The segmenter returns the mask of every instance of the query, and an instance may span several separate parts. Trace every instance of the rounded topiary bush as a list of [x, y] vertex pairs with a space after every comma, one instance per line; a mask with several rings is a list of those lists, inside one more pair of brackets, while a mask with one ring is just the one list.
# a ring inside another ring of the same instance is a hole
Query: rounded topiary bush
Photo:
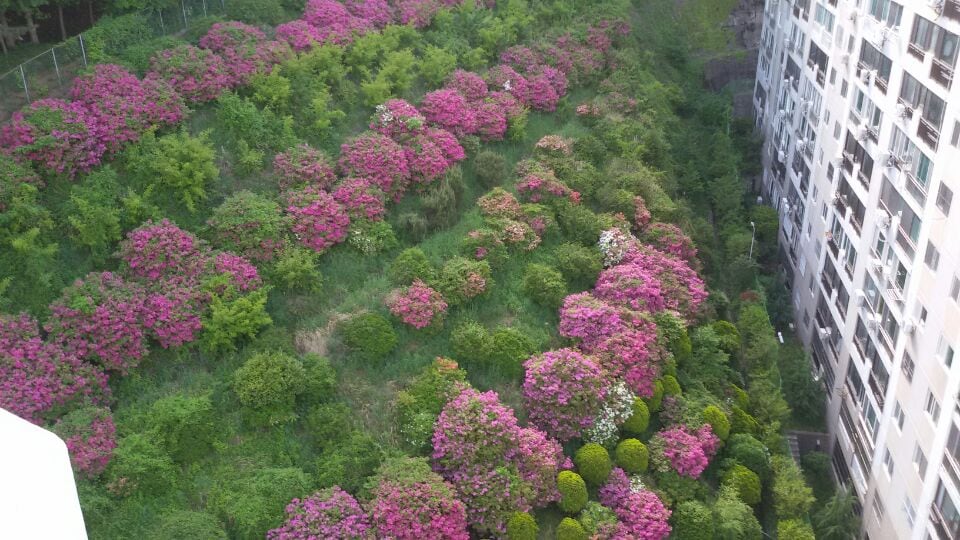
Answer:
[[254, 355], [240, 368], [234, 373], [233, 388], [241, 404], [251, 413], [251, 417], [258, 423], [277, 424], [294, 420], [296, 416], [293, 411], [296, 397], [305, 389], [305, 370], [299, 359], [282, 352], [262, 352]]
[[527, 265], [524, 272], [522, 286], [523, 292], [535, 302], [546, 307], [557, 308], [561, 305], [567, 293], [567, 285], [561, 273], [550, 266], [532, 263]]
[[587, 540], [587, 534], [582, 525], [577, 521], [571, 518], [567, 517], [560, 522], [556, 530], [556, 536], [557, 540]]
[[730, 429], [731, 425], [728, 416], [720, 408], [714, 405], [708, 405], [704, 409], [702, 414], [704, 421], [711, 425], [713, 433], [719, 437], [722, 441], [726, 441], [730, 433]]
[[488, 357], [490, 348], [491, 338], [485, 327], [475, 321], [468, 320], [461, 323], [454, 328], [450, 336], [450, 343], [456, 359], [471, 364], [484, 362]]
[[492, 188], [503, 183], [508, 176], [508, 172], [506, 160], [503, 155], [497, 152], [488, 150], [484, 150], [476, 155], [474, 159], [474, 168], [476, 176], [481, 185], [487, 188]]
[[523, 361], [536, 351], [536, 347], [533, 341], [519, 330], [507, 327], [500, 327], [490, 334], [489, 346], [486, 355], [486, 362], [504, 376], [515, 377], [521, 374]]
[[573, 282], [592, 284], [603, 268], [603, 256], [597, 248], [570, 243], [565, 243], [556, 247], [553, 254], [556, 261], [557, 267], [566, 279]]
[[573, 514], [580, 512], [584, 507], [588, 500], [588, 494], [586, 485], [582, 477], [578, 474], [572, 471], [561, 471], [558, 475], [558, 488], [561, 495], [561, 499], [559, 503], [560, 508], [566, 513]]
[[653, 384], [653, 389], [651, 397], [647, 399], [647, 405], [650, 412], [657, 412], [661, 408], [664, 395], [664, 386], [661, 380], [656, 380]]
[[636, 439], [630, 438], [622, 441], [618, 444], [615, 450], [615, 457], [617, 465], [629, 473], [633, 474], [645, 472], [647, 469], [649, 461], [649, 451], [644, 443]]
[[352, 317], [340, 325], [340, 330], [344, 343], [354, 354], [361, 358], [374, 361], [383, 359], [394, 349], [397, 343], [397, 337], [392, 325], [387, 319], [377, 313], [366, 313]]
[[534, 517], [525, 512], [517, 512], [508, 520], [507, 527], [507, 538], [510, 540], [536, 540], [539, 528]]
[[580, 474], [585, 481], [591, 485], [598, 486], [605, 482], [612, 469], [613, 465], [608, 451], [601, 445], [594, 443], [588, 443], [578, 449], [575, 455], [574, 461]]
[[647, 404], [640, 398], [636, 398], [633, 403], [631, 416], [627, 419], [621, 427], [627, 433], [635, 435], [639, 435], [645, 432], [649, 424], [650, 414]]
[[679, 383], [675, 377], [671, 375], [666, 375], [661, 378], [663, 386], [663, 391], [664, 395], [671, 396], [680, 396], [682, 393], [682, 391]]
[[769, 451], [763, 443], [752, 436], [747, 434], [734, 434], [728, 440], [726, 446], [726, 454], [757, 474], [762, 480], [768, 478], [771, 472], [770, 455]]
[[730, 468], [724, 475], [722, 481], [723, 485], [731, 486], [737, 493], [739, 497], [743, 502], [752, 506], [758, 504], [761, 499], [761, 484], [759, 476], [753, 471], [741, 464], [737, 464]]
[[391, 279], [396, 285], [408, 285], [417, 279], [429, 282], [434, 278], [435, 270], [424, 252], [419, 248], [409, 248], [402, 251], [394, 260], [389, 267], [388, 272]]
[[673, 534], [675, 538], [681, 538], [685, 540], [713, 540], [714, 534], [713, 513], [706, 505], [699, 501], [692, 500], [679, 503], [674, 509], [670, 520], [673, 527]]

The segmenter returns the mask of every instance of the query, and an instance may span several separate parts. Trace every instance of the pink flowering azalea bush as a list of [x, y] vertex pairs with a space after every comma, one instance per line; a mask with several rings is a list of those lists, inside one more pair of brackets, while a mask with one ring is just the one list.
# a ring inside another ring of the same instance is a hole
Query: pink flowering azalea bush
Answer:
[[214, 269], [217, 274], [226, 274], [229, 278], [230, 284], [238, 290], [246, 292], [259, 288], [262, 283], [257, 268], [246, 259], [230, 252], [222, 252], [217, 254], [214, 260]]
[[291, 229], [300, 243], [314, 251], [321, 252], [345, 240], [350, 222], [350, 217], [341, 204], [336, 201], [332, 195], [314, 186], [308, 186], [300, 190], [287, 193], [287, 212], [292, 220]]
[[412, 26], [418, 29], [423, 28], [430, 24], [433, 17], [443, 6], [440, 0], [396, 0], [395, 4], [398, 14], [399, 21], [403, 24]]
[[372, 499], [369, 504], [370, 523], [376, 537], [400, 540], [470, 540], [465, 505], [456, 499], [452, 486], [431, 470], [425, 459], [404, 457], [389, 460], [382, 465], [375, 479], [375, 485], [371, 491]]
[[436, 144], [427, 134], [421, 134], [404, 142], [403, 149], [413, 183], [420, 186], [428, 184], [441, 177], [445, 174], [451, 165], [445, 157], [443, 149]]
[[89, 274], [64, 290], [63, 296], [50, 305], [51, 315], [44, 329], [51, 334], [54, 341], [66, 351], [92, 361], [96, 361], [107, 369], [125, 373], [137, 364], [148, 351], [142, 325], [143, 304], [145, 293], [138, 285], [124, 281], [120, 276], [107, 272]]
[[323, 490], [303, 499], [293, 499], [286, 508], [287, 519], [281, 527], [268, 531], [266, 536], [268, 540], [301, 540], [310, 538], [336, 540], [355, 540], [367, 538], [370, 530], [370, 524], [367, 516], [355, 498], [335, 485], [333, 488]]
[[284, 23], [276, 27], [275, 32], [276, 39], [285, 41], [295, 52], [301, 52], [309, 49], [313, 47], [317, 44], [323, 42], [324, 34], [316, 27], [303, 20], [298, 20], [300, 19]]
[[162, 292], [150, 294], [144, 301], [143, 324], [151, 336], [164, 348], [177, 347], [194, 341], [202, 330], [201, 313], [207, 300], [195, 290], [188, 287], [178, 286], [168, 287]]
[[661, 350], [657, 338], [657, 328], [655, 323], [642, 317], [632, 317], [629, 327], [601, 341], [591, 348], [590, 352], [595, 355], [603, 368], [613, 375], [622, 378], [630, 390], [641, 397], [650, 398], [653, 394], [655, 381], [660, 375]]
[[393, 8], [390, 3], [385, 0], [346, 0], [344, 3], [350, 13], [354, 16], [369, 22], [374, 28], [381, 29], [394, 22], [396, 16]]
[[646, 266], [638, 264], [625, 263], [614, 266], [605, 270], [599, 275], [595, 287], [594, 292], [597, 297], [607, 301], [614, 305], [630, 309], [652, 313], [665, 309], [666, 303], [659, 279], [654, 274], [652, 269]]
[[634, 199], [634, 225], [637, 230], [642, 231], [647, 227], [651, 219], [651, 213], [647, 207], [644, 199], [640, 196], [636, 196]]
[[96, 477], [105, 470], [116, 447], [116, 430], [109, 408], [88, 406], [71, 411], [57, 420], [52, 429], [66, 443], [74, 470], [80, 475], [89, 478]]
[[698, 478], [707, 467], [711, 459], [719, 448], [720, 440], [713, 432], [710, 424], [705, 424], [699, 428], [694, 430], [684, 425], [677, 425], [660, 431], [652, 439], [650, 445], [650, 452], [653, 463], [658, 470], [665, 471], [672, 469], [680, 475], [692, 478]]
[[705, 283], [686, 261], [651, 248], [644, 246], [638, 246], [638, 248], [629, 250], [624, 257], [625, 263], [639, 266], [646, 269], [659, 281], [659, 287], [662, 292], [665, 308], [679, 313], [683, 318], [690, 320], [698, 314], [701, 306], [708, 296]]
[[679, 258], [689, 263], [695, 263], [697, 251], [693, 244], [693, 241], [677, 226], [670, 223], [657, 222], [647, 226], [642, 237], [644, 241], [660, 251]]
[[523, 210], [520, 203], [515, 196], [502, 188], [498, 187], [480, 197], [477, 201], [481, 214], [488, 218], [518, 219], [522, 216]]
[[61, 174], [73, 179], [78, 173], [88, 171], [100, 163], [113, 137], [118, 136], [103, 125], [101, 117], [79, 102], [69, 102], [57, 99], [44, 99], [33, 102], [28, 108], [13, 113], [11, 121], [0, 129], [0, 146], [17, 159], [33, 162], [40, 170], [49, 174]]
[[345, 208], [351, 219], [364, 219], [372, 221], [382, 220], [385, 213], [385, 194], [367, 178], [346, 178], [339, 183], [333, 193], [334, 199]]
[[398, 142], [402, 142], [405, 138], [422, 132], [426, 126], [426, 120], [417, 108], [405, 100], [399, 99], [391, 99], [376, 107], [369, 128], [391, 138]]
[[612, 470], [607, 481], [598, 491], [598, 498], [603, 505], [613, 510], [619, 521], [614, 530], [610, 531], [610, 538], [625, 539], [663, 540], [669, 536], [671, 529], [668, 521], [671, 513], [656, 494], [638, 485], [634, 485], [623, 469], [617, 467]]
[[208, 252], [206, 246], [192, 234], [181, 229], [165, 218], [157, 224], [149, 220], [140, 227], [128, 233], [127, 238], [121, 243], [118, 255], [126, 266], [125, 271], [134, 278], [145, 280], [150, 288], [157, 288], [174, 284], [194, 283], [205, 269]]
[[578, 202], [579, 195], [557, 179], [551, 171], [528, 173], [517, 183], [516, 188], [518, 193], [522, 199], [528, 202], [538, 203], [544, 201], [559, 198], [569, 198], [571, 201]]
[[529, 83], [525, 77], [521, 75], [512, 67], [506, 64], [502, 64], [493, 67], [486, 72], [485, 76], [485, 80], [488, 84], [491, 91], [498, 91], [506, 93], [512, 96], [520, 103], [527, 104], [529, 92]]
[[328, 188], [337, 180], [332, 165], [325, 154], [307, 144], [301, 144], [276, 155], [273, 162], [274, 172], [278, 179], [279, 186], [282, 191], [293, 188], [299, 188], [307, 185], [311, 185], [322, 188]]
[[457, 92], [470, 102], [474, 102], [482, 100], [487, 97], [489, 90], [486, 81], [479, 74], [461, 69], [456, 69], [448, 78], [445, 85], [446, 88], [455, 90]]
[[622, 317], [622, 310], [598, 298], [588, 291], [566, 296], [560, 311], [559, 334], [565, 337], [582, 339], [582, 346], [589, 350], [600, 343], [624, 330], [626, 325]]
[[578, 436], [591, 425], [601, 409], [608, 381], [598, 364], [592, 358], [572, 349], [559, 349], [531, 357], [525, 363], [525, 377], [523, 388], [526, 408], [531, 422], [542, 429], [549, 435], [563, 442]]
[[0, 315], [0, 407], [36, 424], [40, 425], [79, 403], [106, 404], [110, 396], [107, 377], [101, 369], [83, 361], [78, 355], [65, 351], [56, 344], [44, 342], [40, 337], [39, 328], [35, 320], [25, 315], [14, 317]]
[[206, 49], [200, 49], [191, 45], [181, 45], [174, 48], [160, 51], [151, 59], [150, 70], [145, 78], [149, 80], [155, 79], [166, 81], [181, 95], [189, 101], [202, 102], [214, 100], [234, 84], [236, 80], [229, 67], [222, 57]]
[[374, 132], [367, 132], [349, 140], [341, 146], [339, 165], [340, 172], [345, 176], [368, 178], [389, 196], [397, 197], [403, 193], [410, 178], [410, 173], [405, 153], [402, 147], [387, 136]]
[[476, 133], [477, 129], [477, 122], [474, 110], [468, 103], [465, 97], [454, 89], [444, 88], [426, 94], [420, 105], [420, 109], [427, 121], [452, 133], [459, 138], [468, 135]]
[[465, 159], [466, 157], [465, 151], [455, 136], [447, 130], [432, 127], [428, 127], [425, 131], [426, 136], [429, 137], [433, 144], [437, 146], [446, 160], [449, 168], [456, 163]]
[[222, 57], [230, 74], [230, 86], [247, 85], [255, 73], [269, 73], [276, 64], [291, 56], [291, 50], [286, 41], [268, 41], [263, 32], [256, 28], [238, 21], [230, 21], [222, 23], [214, 23], [206, 34], [198, 41], [201, 48], [208, 49]]
[[361, 35], [370, 31], [374, 28], [373, 22], [362, 17], [355, 16], [341, 3], [334, 0], [308, 0], [303, 18], [306, 22], [317, 28], [321, 33], [323, 43], [333, 43], [339, 45], [347, 45], [352, 42], [356, 35]]
[[459, 499], [466, 504], [468, 521], [481, 533], [500, 535], [505, 534], [506, 522], [513, 513], [543, 506], [558, 499], [556, 476], [565, 460], [559, 443], [534, 428], [520, 428], [512, 411], [501, 404], [495, 392], [480, 393], [468, 387], [445, 405], [435, 425], [432, 457], [435, 470], [453, 485]]
[[418, 329], [424, 328], [435, 324], [439, 324], [446, 312], [448, 306], [442, 294], [426, 285], [423, 281], [417, 279], [408, 287], [392, 291], [386, 300], [386, 304], [392, 314], [399, 318], [405, 323]]

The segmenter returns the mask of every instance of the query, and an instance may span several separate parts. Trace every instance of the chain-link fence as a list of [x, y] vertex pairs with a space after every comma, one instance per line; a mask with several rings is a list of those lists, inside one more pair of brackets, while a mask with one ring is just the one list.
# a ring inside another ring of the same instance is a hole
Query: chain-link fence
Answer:
[[[88, 63], [82, 33], [26, 61], [0, 76], [0, 122], [6, 122], [15, 111], [36, 100], [51, 96], [64, 97], [69, 89], [73, 79]], [[168, 8], [152, 10], [142, 13], [157, 36], [177, 34], [188, 29], [194, 20], [211, 15], [221, 15], [225, 13], [225, 0], [182, 0], [178, 5]]]

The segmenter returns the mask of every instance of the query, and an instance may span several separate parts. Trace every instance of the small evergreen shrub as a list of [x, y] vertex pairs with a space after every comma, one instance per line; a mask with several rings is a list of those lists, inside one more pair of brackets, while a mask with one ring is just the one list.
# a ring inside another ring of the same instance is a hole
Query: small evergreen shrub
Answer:
[[558, 308], [567, 294], [567, 286], [561, 273], [554, 268], [541, 264], [532, 263], [527, 265], [525, 269], [522, 284], [523, 292], [535, 302], [549, 308]]
[[353, 354], [365, 360], [374, 361], [382, 360], [395, 348], [398, 338], [390, 322], [382, 316], [376, 313], [364, 313], [366, 314], [355, 315], [340, 325], [340, 330], [345, 344]]
[[461, 323], [451, 331], [450, 341], [456, 359], [468, 363], [477, 363], [484, 362], [489, 358], [492, 340], [485, 327], [474, 321], [467, 320]]
[[536, 347], [532, 340], [518, 329], [507, 327], [500, 327], [490, 334], [489, 346], [486, 353], [486, 362], [505, 376], [514, 377], [519, 376], [522, 372], [522, 365], [525, 360], [536, 351]]
[[570, 471], [561, 471], [558, 475], [557, 483], [561, 495], [561, 499], [559, 503], [560, 508], [565, 512], [569, 514], [574, 514], [580, 512], [586, 504], [588, 499], [588, 494], [586, 485], [582, 477], [577, 473]]
[[647, 404], [640, 398], [636, 398], [633, 403], [632, 408], [632, 414], [621, 427], [627, 433], [635, 435], [639, 435], [645, 432], [649, 424], [650, 414]]
[[754, 472], [743, 465], [737, 464], [730, 468], [723, 476], [722, 483], [730, 486], [734, 489], [741, 500], [747, 504], [754, 506], [760, 502], [761, 498], [761, 484], [759, 476]]
[[556, 536], [557, 540], [587, 540], [587, 533], [579, 522], [571, 518], [567, 517], [560, 522], [556, 530]]
[[403, 250], [393, 261], [388, 268], [388, 273], [392, 282], [398, 285], [408, 285], [417, 279], [429, 282], [434, 278], [435, 270], [425, 254], [420, 248], [415, 247]]
[[241, 404], [250, 411], [253, 419], [258, 423], [273, 425], [292, 421], [297, 417], [293, 412], [296, 396], [304, 391], [306, 374], [302, 363], [297, 358], [281, 352], [262, 352], [254, 355], [240, 368], [234, 374], [233, 388]]
[[718, 436], [722, 441], [726, 441], [730, 433], [731, 425], [727, 415], [718, 407], [714, 405], [709, 405], [703, 409], [703, 417], [706, 422], [711, 425], [714, 434]]
[[671, 517], [674, 537], [686, 540], [713, 540], [714, 536], [713, 515], [710, 509], [700, 501], [693, 500], [680, 503], [675, 508]]
[[507, 527], [507, 538], [510, 540], [536, 540], [539, 528], [534, 517], [525, 512], [517, 512], [508, 520]]
[[647, 469], [649, 461], [649, 451], [644, 443], [636, 439], [630, 438], [622, 441], [618, 444], [615, 450], [615, 458], [617, 465], [629, 473], [634, 474], [645, 472]]
[[509, 173], [505, 158], [500, 153], [489, 150], [484, 150], [477, 154], [473, 161], [474, 169], [477, 179], [484, 188], [492, 188], [504, 183]]
[[663, 394], [669, 396], [678, 396], [682, 395], [682, 391], [678, 381], [674, 376], [670, 375], [666, 375], [661, 379], [663, 386]]
[[578, 449], [575, 455], [574, 459], [577, 469], [584, 480], [592, 486], [598, 486], [603, 484], [606, 480], [612, 469], [613, 465], [608, 451], [601, 445], [594, 443], [587, 443]]
[[569, 243], [565, 243], [556, 247], [554, 251], [557, 267], [566, 279], [572, 282], [587, 284], [593, 284], [602, 269], [602, 254], [595, 248]]

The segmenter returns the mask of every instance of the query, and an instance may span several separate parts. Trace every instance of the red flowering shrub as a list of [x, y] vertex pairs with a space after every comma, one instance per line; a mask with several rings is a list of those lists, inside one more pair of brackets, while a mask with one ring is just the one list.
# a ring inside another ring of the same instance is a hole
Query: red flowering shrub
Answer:
[[281, 191], [310, 185], [326, 189], [336, 181], [334, 170], [325, 154], [307, 144], [302, 144], [275, 155], [273, 165], [275, 171]]
[[65, 289], [62, 297], [50, 305], [51, 315], [44, 328], [52, 335], [52, 340], [66, 351], [82, 358], [98, 361], [104, 368], [125, 373], [137, 364], [147, 351], [142, 325], [143, 304], [145, 293], [139, 286], [124, 281], [121, 277], [108, 272], [88, 274], [83, 280], [78, 279], [72, 286]]
[[516, 188], [518, 193], [523, 200], [535, 203], [556, 198], [569, 198], [575, 202], [578, 200], [579, 195], [557, 179], [551, 171], [538, 171], [524, 175], [521, 181], [517, 183]]
[[287, 519], [282, 526], [267, 532], [267, 540], [300, 540], [312, 538], [331, 540], [356, 540], [366, 538], [370, 527], [368, 518], [358, 502], [349, 494], [335, 486], [332, 488], [323, 490], [303, 499], [293, 499], [286, 508]]
[[352, 219], [365, 219], [373, 221], [378, 221], [382, 219], [385, 213], [385, 197], [383, 192], [369, 180], [364, 178], [346, 178], [338, 184], [333, 193], [334, 199], [345, 208]]
[[397, 197], [405, 190], [410, 174], [405, 153], [402, 147], [387, 136], [371, 131], [349, 140], [341, 146], [341, 154], [339, 162], [339, 169], [343, 175], [368, 178], [389, 196]]
[[51, 429], [66, 442], [74, 471], [83, 476], [90, 478], [97, 476], [104, 471], [109, 462], [116, 444], [115, 426], [109, 408], [88, 406], [69, 412], [58, 420]]
[[36, 424], [40, 425], [76, 403], [106, 404], [110, 394], [106, 376], [100, 368], [85, 362], [78, 355], [66, 352], [57, 345], [43, 342], [39, 336], [39, 329], [35, 320], [25, 315], [16, 318], [0, 315], [0, 407]]
[[559, 349], [531, 357], [524, 365], [526, 374], [523, 389], [527, 411], [531, 422], [562, 442], [579, 436], [586, 428], [590, 427], [601, 409], [607, 383], [605, 376], [595, 360], [572, 349]]
[[287, 212], [292, 219], [291, 228], [299, 242], [317, 252], [321, 252], [330, 247], [345, 240], [347, 235], [350, 219], [345, 209], [329, 193], [313, 186], [308, 186], [300, 190], [287, 193]]
[[459, 499], [466, 503], [468, 520], [478, 531], [485, 533], [504, 534], [507, 520], [517, 511], [526, 511], [558, 500], [559, 495], [556, 484], [556, 474], [565, 460], [559, 443], [546, 437], [542, 432], [531, 428], [520, 428], [512, 411], [501, 404], [495, 392], [480, 393], [468, 387], [445, 405], [435, 425], [433, 440], [434, 468], [455, 487]]
[[546, 75], [542, 74], [531, 77], [528, 81], [527, 102], [533, 109], [550, 112], [555, 111], [561, 96], [556, 89], [555, 82]]
[[507, 112], [511, 110], [510, 106], [492, 99], [488, 99], [474, 105], [474, 112], [476, 120], [476, 133], [480, 136], [481, 140], [487, 141], [502, 140], [507, 132], [508, 126], [508, 121]]
[[428, 134], [421, 134], [405, 141], [403, 147], [406, 160], [411, 176], [411, 180], [418, 185], [426, 185], [443, 176], [451, 165], [447, 159], [442, 148], [436, 144]]
[[424, 328], [442, 320], [447, 308], [447, 304], [442, 294], [431, 288], [418, 278], [408, 287], [392, 291], [386, 300], [386, 304], [392, 313], [406, 323], [418, 329]]
[[192, 234], [181, 229], [167, 219], [156, 224], [149, 220], [140, 227], [128, 233], [127, 239], [120, 243], [119, 256], [126, 265], [126, 272], [133, 277], [146, 280], [148, 288], [164, 288], [173, 284], [193, 284], [206, 268], [207, 248]]
[[63, 174], [72, 179], [77, 173], [88, 171], [99, 164], [108, 147], [113, 143], [113, 137], [123, 134], [113, 133], [102, 124], [101, 118], [79, 102], [68, 102], [57, 99], [43, 99], [33, 102], [27, 109], [13, 113], [10, 123], [0, 128], [0, 146], [19, 159], [31, 161], [43, 171], [52, 174]]
[[713, 433], [709, 424], [705, 424], [697, 430], [693, 430], [684, 425], [679, 425], [659, 431], [651, 440], [650, 447], [652, 461], [658, 470], [665, 472], [671, 469], [683, 476], [698, 478], [706, 468], [719, 447], [720, 441]]
[[470, 538], [464, 503], [456, 499], [452, 487], [432, 471], [424, 459], [403, 457], [391, 460], [383, 464], [375, 479], [376, 484], [371, 491], [372, 499], [369, 505], [371, 524], [378, 538], [390, 538], [398, 540], [466, 540]]
[[477, 132], [477, 120], [474, 112], [463, 95], [453, 89], [440, 89], [426, 94], [421, 102], [420, 109], [427, 121], [449, 131], [459, 138]]
[[166, 81], [181, 95], [187, 100], [201, 102], [214, 100], [237, 81], [230, 68], [222, 57], [208, 50], [198, 48], [191, 45], [181, 45], [174, 48], [160, 51], [150, 60], [150, 70], [146, 76], [147, 81], [155, 79]]
[[355, 16], [342, 4], [334, 0], [308, 0], [303, 18], [306, 22], [317, 28], [321, 34], [323, 43], [333, 43], [339, 45], [346, 45], [352, 42], [355, 35], [365, 33], [373, 29], [373, 22], [364, 18]]
[[449, 167], [460, 161], [464, 160], [466, 156], [464, 149], [454, 135], [446, 130], [432, 127], [428, 127], [425, 131], [426, 136], [438, 147], [446, 160]]

